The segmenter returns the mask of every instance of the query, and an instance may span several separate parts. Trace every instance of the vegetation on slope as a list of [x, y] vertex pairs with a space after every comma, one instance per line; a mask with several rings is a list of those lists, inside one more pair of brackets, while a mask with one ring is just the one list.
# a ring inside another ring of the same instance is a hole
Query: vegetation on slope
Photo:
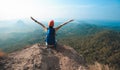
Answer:
[[[60, 29], [57, 33], [57, 41], [58, 43], [68, 45], [72, 47], [85, 57], [87, 63], [94, 63], [94, 61], [97, 61], [104, 64], [108, 64], [110, 66], [114, 66], [118, 68], [119, 68], [120, 62], [120, 43], [120, 35], [119, 28], [117, 28], [117, 31], [115, 30], [108, 26], [100, 26], [93, 24], [88, 24], [84, 23], [82, 24], [77, 24], [70, 26], [72, 25], [67, 25]], [[9, 38], [6, 40], [0, 40], [0, 48], [1, 48], [6, 52], [12, 52], [16, 50], [21, 49], [26, 46], [34, 44], [39, 42], [40, 43], [44, 43], [45, 35], [45, 33], [41, 30], [37, 30], [33, 32], [23, 33], [12, 33], [10, 38]]]

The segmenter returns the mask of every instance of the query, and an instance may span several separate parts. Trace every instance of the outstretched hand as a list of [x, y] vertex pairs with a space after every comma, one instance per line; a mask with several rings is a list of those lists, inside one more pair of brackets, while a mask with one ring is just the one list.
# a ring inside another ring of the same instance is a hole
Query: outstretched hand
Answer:
[[68, 23], [74, 21], [73, 19], [69, 20], [67, 22], [63, 23], [63, 25]]
[[39, 24], [46, 30], [47, 30], [47, 26], [46, 28], [43, 24], [32, 17], [30, 17], [32, 20]]
[[72, 19], [70, 20], [68, 20], [68, 21], [61, 24], [57, 27], [56, 28], [55, 27], [56, 31], [64, 25], [65, 25], [70, 22], [75, 21]]
[[29, 18], [33, 19], [35, 18], [31, 17]]
[[70, 20], [68, 21], [70, 22], [75, 21], [72, 19]]
[[38, 21], [33, 18], [33, 17], [29, 17], [36, 22]]

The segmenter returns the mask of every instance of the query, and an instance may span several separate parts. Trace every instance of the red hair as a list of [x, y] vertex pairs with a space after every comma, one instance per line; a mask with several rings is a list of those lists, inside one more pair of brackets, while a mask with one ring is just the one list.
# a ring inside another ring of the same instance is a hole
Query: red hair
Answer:
[[54, 25], [54, 20], [51, 20], [48, 24], [48, 25], [53, 27]]

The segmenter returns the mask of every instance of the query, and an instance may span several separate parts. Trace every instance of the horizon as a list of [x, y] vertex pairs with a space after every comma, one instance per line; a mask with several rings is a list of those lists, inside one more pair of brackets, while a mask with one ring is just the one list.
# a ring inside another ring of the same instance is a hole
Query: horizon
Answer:
[[0, 13], [1, 17], [0, 15], [0, 20], [8, 20], [19, 19], [28, 18], [32, 16], [36, 18], [38, 18], [44, 20], [60, 18], [67, 19], [90, 19], [103, 20], [107, 20], [120, 21], [120, 15], [119, 17], [120, 13], [119, 13], [120, 11], [120, 1], [118, 0], [102, 0], [98, 1], [94, 0], [88, 1], [90, 0], [73, 0], [75, 1], [69, 0], [65, 0], [67, 1], [61, 0], [43, 0], [45, 1], [39, 0], [9, 0], [11, 1], [5, 0], [0, 0], [0, 7], [1, 11]]

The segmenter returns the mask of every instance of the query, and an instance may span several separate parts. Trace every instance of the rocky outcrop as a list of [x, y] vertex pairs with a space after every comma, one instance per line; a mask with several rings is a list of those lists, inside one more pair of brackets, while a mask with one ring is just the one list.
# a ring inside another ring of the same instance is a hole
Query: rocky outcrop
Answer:
[[0, 70], [86, 70], [86, 67], [84, 66], [85, 64], [83, 57], [79, 55], [78, 54], [75, 50], [70, 47], [66, 46], [58, 45], [57, 51], [53, 49], [51, 49], [51, 53], [49, 53], [49, 52], [44, 46], [40, 45], [38, 47], [38, 44], [36, 44], [30, 47], [26, 48], [23, 49], [9, 54], [5, 57], [1, 57], [0, 60]]

